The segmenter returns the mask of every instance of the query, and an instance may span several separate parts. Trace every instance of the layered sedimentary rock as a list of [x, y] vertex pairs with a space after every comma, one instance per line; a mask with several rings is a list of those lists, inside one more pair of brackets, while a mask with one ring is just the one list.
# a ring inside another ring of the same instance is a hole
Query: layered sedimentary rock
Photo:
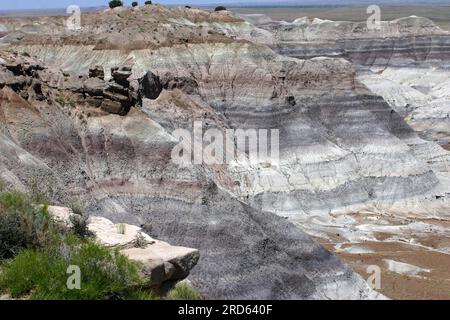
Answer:
[[323, 20], [316, 18], [305, 17], [297, 19], [292, 22], [274, 21], [269, 18], [250, 15], [242, 17], [252, 22], [258, 27], [270, 32], [276, 40], [272, 46], [280, 53], [301, 58], [308, 58], [316, 56], [343, 56], [358, 64], [375, 64], [377, 59], [379, 64], [383, 64], [389, 61], [399, 59], [409, 61], [422, 60], [426, 57], [436, 59], [448, 58], [450, 53], [449, 49], [450, 33], [437, 27], [430, 19], [412, 16], [391, 21], [380, 21], [379, 26], [366, 21], [360, 22], [354, 22]]
[[[211, 298], [372, 298], [377, 297], [367, 286], [364, 281], [323, 248], [285, 219], [250, 207], [219, 187], [208, 171], [199, 166], [180, 167], [171, 162], [171, 151], [177, 142], [167, 131], [138, 108], [131, 108], [126, 116], [107, 114], [100, 109], [84, 104], [63, 104], [58, 101], [60, 91], [49, 86], [44, 81], [43, 92], [47, 98], [42, 101], [26, 100], [6, 84], [2, 90], [2, 155], [1, 178], [6, 184], [26, 191], [33, 187], [49, 196], [58, 203], [67, 203], [74, 197], [84, 200], [88, 205], [87, 211], [94, 215], [101, 215], [117, 222], [125, 221], [142, 226], [150, 235], [174, 244], [198, 248], [201, 255], [198, 265], [193, 269], [190, 278], [199, 291]], [[4, 58], [21, 59], [13, 55]], [[58, 72], [54, 70], [53, 76], [58, 77]], [[45, 69], [39, 78], [44, 78]]]
[[[152, 21], [152, 26], [180, 26], [178, 35], [187, 34], [188, 42], [159, 31], [154, 35], [160, 44], [152, 40], [143, 46], [130, 46], [125, 50], [114, 50], [110, 43], [120, 32], [112, 30], [104, 43], [89, 25], [80, 36], [74, 32], [69, 39], [63, 38], [61, 29], [52, 28], [50, 43], [39, 44], [29, 36], [13, 42], [16, 54], [3, 54], [1, 78], [1, 140], [0, 177], [10, 185], [28, 191], [36, 180], [39, 189], [61, 204], [76, 196], [86, 201], [89, 213], [142, 226], [150, 236], [176, 244], [200, 249], [201, 258], [189, 277], [201, 292], [213, 298], [369, 298], [376, 297], [364, 281], [299, 229], [292, 221], [312, 234], [319, 233], [321, 220], [326, 225], [335, 213], [374, 207], [381, 208], [397, 207], [423, 216], [425, 208], [437, 217], [449, 212], [447, 166], [449, 154], [435, 143], [423, 140], [385, 100], [362, 85], [351, 62], [343, 58], [319, 57], [301, 59], [281, 55], [264, 45], [274, 30], [258, 28], [227, 13], [208, 14], [187, 9], [157, 9], [158, 14], [120, 9], [91, 15], [85, 20], [95, 26], [105, 19], [114, 19], [121, 32], [138, 16]], [[178, 142], [172, 134], [176, 128], [191, 129], [194, 120], [202, 121], [204, 129], [279, 129], [279, 163], [263, 162], [253, 164], [238, 160], [223, 164], [178, 165], [172, 161], [172, 150]], [[23, 91], [32, 93], [29, 85], [16, 89], [14, 83], [17, 78], [6, 66], [13, 60], [24, 59], [21, 52], [36, 57], [46, 69], [37, 71], [39, 77], [23, 74], [26, 84], [35, 79], [41, 80], [42, 101], [32, 94], [20, 96]], [[118, 89], [132, 102], [126, 112], [111, 112], [101, 107], [105, 100], [112, 100], [104, 86]], [[148, 35], [136, 32], [125, 41]], [[101, 103], [97, 105], [90, 101], [96, 96]], [[15, 24], [15, 32], [26, 32]], [[228, 30], [217, 37], [216, 30]], [[164, 39], [178, 39], [168, 45]]]
[[382, 96], [408, 123], [422, 137], [427, 140], [436, 142], [448, 150], [450, 150], [450, 137], [449, 133], [450, 123], [450, 85], [449, 81], [450, 77], [450, 69], [444, 65], [437, 68], [433, 66], [420, 65], [418, 66], [389, 66], [380, 74], [364, 71], [360, 72], [359, 79], [369, 88], [374, 92]]
[[307, 17], [296, 19], [291, 23], [274, 21], [265, 16], [257, 15], [242, 16], [257, 26], [272, 33], [277, 42], [271, 46], [278, 52], [292, 57], [305, 58], [319, 56], [344, 57], [352, 62], [360, 75], [359, 79], [373, 92], [381, 96], [425, 139], [438, 142], [443, 147], [449, 149], [449, 109], [448, 85], [446, 81], [450, 76], [448, 63], [450, 59], [450, 33], [437, 27], [430, 19], [412, 16], [391, 21], [383, 21], [373, 29], [368, 29], [368, 22], [352, 22], [311, 19]]
[[[379, 265], [383, 273], [384, 284], [381, 291], [390, 297], [404, 298], [403, 292], [410, 291], [409, 297], [429, 297], [442, 294], [447, 288], [439, 286], [440, 279], [449, 278], [440, 271], [440, 265], [430, 262], [446, 259], [449, 251], [448, 214], [449, 175], [448, 156], [450, 130], [448, 94], [449, 64], [449, 33], [436, 27], [429, 19], [410, 17], [381, 23], [381, 30], [368, 30], [366, 22], [359, 23], [328, 21], [305, 18], [300, 18], [291, 23], [273, 21], [265, 16], [252, 15], [243, 17], [257, 26], [274, 34], [277, 40], [273, 48], [279, 52], [290, 56], [303, 58], [316, 56], [343, 57], [352, 63], [357, 75], [357, 79], [373, 93], [384, 99], [376, 98], [371, 103], [388, 104], [417, 134], [421, 139], [411, 137], [404, 140], [417, 160], [423, 161], [432, 169], [441, 186], [427, 195], [402, 198], [392, 197], [393, 193], [415, 194], [412, 188], [408, 190], [398, 186], [398, 176], [393, 183], [385, 185], [380, 181], [381, 193], [363, 206], [357, 205], [331, 209], [328, 214], [318, 213], [300, 214], [295, 210], [290, 210], [291, 201], [286, 201], [285, 195], [279, 198], [287, 204], [281, 214], [288, 217], [302, 229], [327, 243], [329, 248], [352, 264], [355, 270], [365, 275], [367, 268], [374, 264]], [[395, 272], [383, 261], [382, 257], [420, 265], [427, 275], [413, 275], [415, 286], [401, 278], [390, 279]], [[417, 175], [409, 183], [423, 186], [431, 184], [417, 180]], [[395, 170], [407, 169], [406, 162], [397, 162]], [[369, 196], [373, 194], [371, 187], [367, 189]], [[394, 281], [396, 289], [389, 288]], [[378, 158], [379, 152], [372, 149]], [[407, 130], [402, 129], [404, 138]], [[396, 143], [390, 142], [391, 148]]]

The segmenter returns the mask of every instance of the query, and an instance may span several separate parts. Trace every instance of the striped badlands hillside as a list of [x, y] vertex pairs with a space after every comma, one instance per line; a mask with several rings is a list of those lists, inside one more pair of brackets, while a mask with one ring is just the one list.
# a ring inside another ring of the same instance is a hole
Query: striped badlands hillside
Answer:
[[[89, 214], [143, 226], [150, 236], [178, 245], [199, 249], [200, 259], [189, 279], [200, 292], [212, 298], [295, 299], [346, 298], [363, 299], [384, 297], [369, 288], [364, 279], [326, 250], [309, 235], [322, 236], [324, 226], [339, 224], [343, 241], [352, 239], [354, 227], [348, 214], [364, 210], [376, 213], [392, 210], [392, 215], [449, 218], [449, 153], [409, 125], [404, 114], [367, 83], [357, 61], [347, 55], [340, 56], [308, 54], [300, 57], [281, 48], [285, 43], [274, 24], [259, 26], [227, 12], [211, 13], [194, 9], [147, 6], [142, 8], [121, 8], [83, 15], [83, 29], [76, 31], [66, 30], [63, 18], [0, 19], [7, 35], [1, 38], [0, 67], [0, 146], [0, 177], [6, 184], [25, 191], [37, 187], [56, 203], [62, 204], [75, 197], [86, 200]], [[171, 159], [172, 149], [177, 143], [172, 131], [181, 128], [192, 128], [193, 121], [202, 121], [204, 128], [233, 129], [280, 129], [280, 163], [247, 164], [238, 161], [220, 165], [177, 165]], [[420, 36], [434, 36], [436, 29], [429, 27], [420, 30]]]

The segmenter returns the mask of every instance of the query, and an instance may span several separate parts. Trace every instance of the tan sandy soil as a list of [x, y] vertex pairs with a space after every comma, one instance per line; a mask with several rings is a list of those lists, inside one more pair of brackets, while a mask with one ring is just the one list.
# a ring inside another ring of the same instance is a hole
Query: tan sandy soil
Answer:
[[[366, 280], [371, 275], [366, 272], [369, 265], [376, 265], [380, 267], [381, 271], [381, 288], [379, 292], [392, 299], [450, 299], [450, 255], [444, 253], [432, 251], [417, 246], [392, 242], [365, 242], [357, 244], [373, 251], [372, 253], [361, 253], [355, 254], [335, 250], [333, 244], [322, 242], [325, 247], [334, 253], [350, 266]], [[388, 270], [387, 264], [383, 259], [388, 259], [410, 264], [425, 269], [430, 269], [430, 272], [421, 272], [414, 276], [392, 272]], [[448, 244], [450, 239], [442, 239], [429, 237], [429, 243], [444, 241]]]

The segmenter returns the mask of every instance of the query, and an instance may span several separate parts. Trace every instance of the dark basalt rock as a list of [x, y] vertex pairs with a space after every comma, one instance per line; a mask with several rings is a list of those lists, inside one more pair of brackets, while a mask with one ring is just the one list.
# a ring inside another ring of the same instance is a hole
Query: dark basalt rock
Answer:
[[107, 88], [106, 87], [106, 92], [117, 93], [117, 94], [128, 95], [129, 91], [129, 89], [124, 87], [121, 85], [114, 82], [109, 82]]
[[158, 98], [163, 88], [163, 87], [158, 76], [157, 76], [150, 71], [148, 71], [144, 77], [139, 80], [139, 97], [141, 101], [143, 97], [144, 98], [153, 99], [153, 100]]
[[296, 101], [294, 96], [288, 96], [287, 98], [286, 96], [286, 101], [289, 105], [294, 106], [296, 105]]
[[4, 66], [15, 75], [13, 76], [25, 76], [38, 77], [38, 75], [37, 71], [41, 71], [45, 69], [44, 67], [38, 64], [29, 64], [25, 62], [23, 63], [19, 62], [21, 63], [17, 63], [7, 64]]
[[[100, 107], [103, 111], [114, 114], [125, 115], [130, 111], [131, 106], [135, 104], [136, 100], [132, 96], [128, 87], [128, 80], [124, 81], [130, 76], [124, 77], [118, 76], [118, 74], [124, 75], [124, 72], [128, 72], [126, 66], [124, 71], [120, 68], [115, 68], [111, 70], [117, 70], [114, 73], [115, 77], [108, 83], [96, 76], [91, 77], [83, 81], [83, 86], [78, 88], [74, 88], [74, 92], [79, 92], [83, 94], [85, 102], [94, 107], [98, 108]], [[90, 76], [98, 73], [95, 71], [90, 72]], [[116, 83], [114, 79], [118, 79], [121, 83]]]
[[96, 66], [94, 67], [89, 69], [89, 77], [92, 78], [98, 78], [102, 80], [104, 80], [105, 76], [104, 71], [102, 66]]
[[[101, 106], [104, 98], [103, 96], [89, 96], [84, 99], [85, 102], [92, 106], [97, 108]], [[82, 102], [81, 100], [80, 102]]]
[[170, 73], [166, 73], [161, 79], [161, 84], [164, 89], [168, 90], [179, 89], [183, 91], [188, 94], [192, 94], [196, 92], [198, 88], [198, 84], [194, 79], [186, 77], [177, 77], [173, 75]]
[[114, 81], [124, 87], [128, 88], [130, 83], [128, 79], [131, 75], [132, 74], [131, 67], [126, 66], [122, 66], [120, 67], [115, 67], [111, 69], [111, 75]]
[[41, 79], [39, 81], [39, 71], [46, 69], [38, 64], [31, 64], [23, 60], [20, 60], [13, 63], [3, 63], [0, 69], [0, 89], [6, 86], [10, 87], [15, 92], [19, 94], [23, 99], [27, 100], [32, 97], [39, 101], [42, 101], [46, 99], [43, 92]]
[[[5, 85], [10, 87], [11, 89], [17, 93], [18, 93], [25, 89], [29, 83], [28, 84], [28, 80], [23, 76], [19, 76], [21, 77], [16, 77], [5, 82], [3, 86]], [[2, 87], [1, 84], [0, 87]]]
[[11, 73], [12, 72], [14, 76], [18, 76], [23, 75], [23, 69], [21, 64], [9, 64], [4, 66], [8, 69]]
[[42, 88], [42, 84], [39, 80], [35, 80], [33, 83], [32, 88], [34, 92], [36, 95], [36, 100], [41, 101], [45, 100], [45, 96], [43, 95]]
[[90, 78], [83, 82], [83, 93], [87, 94], [91, 96], [99, 96], [103, 95], [103, 92], [106, 86], [105, 82], [101, 80], [98, 78]]

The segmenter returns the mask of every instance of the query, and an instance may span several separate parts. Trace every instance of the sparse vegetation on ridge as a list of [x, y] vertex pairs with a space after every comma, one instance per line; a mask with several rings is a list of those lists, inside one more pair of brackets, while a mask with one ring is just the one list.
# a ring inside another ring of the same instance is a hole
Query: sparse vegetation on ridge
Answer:
[[113, 0], [109, 2], [109, 6], [112, 10], [114, 8], [123, 6], [123, 2], [119, 0]]
[[214, 11], [217, 11], [215, 12], [220, 11], [226, 11], [227, 10], [226, 7], [222, 6], [217, 6]]

